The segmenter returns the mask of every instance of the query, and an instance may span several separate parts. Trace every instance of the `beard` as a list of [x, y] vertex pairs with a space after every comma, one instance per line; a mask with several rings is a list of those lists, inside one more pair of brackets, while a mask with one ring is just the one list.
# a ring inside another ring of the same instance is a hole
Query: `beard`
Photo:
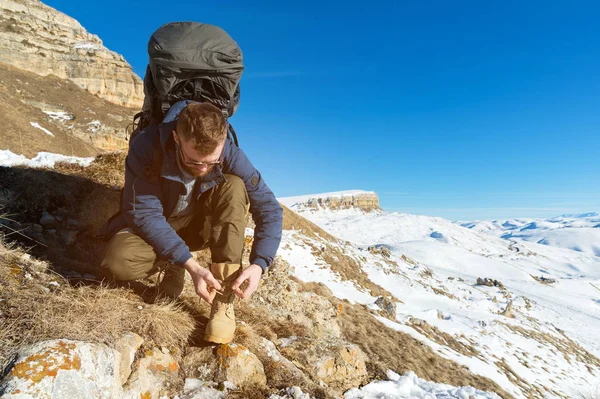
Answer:
[[197, 170], [199, 169], [193, 167], [189, 167], [188, 165], [183, 164], [182, 166], [185, 171], [189, 174], [197, 178], [200, 178], [205, 176], [210, 173], [213, 169], [214, 167], [213, 165], [209, 166], [206, 170]]

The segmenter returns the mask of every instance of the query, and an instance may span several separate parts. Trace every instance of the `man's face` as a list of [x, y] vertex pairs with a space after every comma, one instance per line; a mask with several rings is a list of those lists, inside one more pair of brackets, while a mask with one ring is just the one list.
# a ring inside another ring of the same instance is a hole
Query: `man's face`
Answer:
[[225, 140], [216, 147], [215, 151], [207, 155], [201, 155], [196, 149], [192, 141], [182, 139], [177, 135], [176, 131], [173, 131], [174, 138], [179, 147], [179, 151], [178, 156], [183, 167], [188, 173], [196, 177], [202, 177], [208, 174], [218, 163], [224, 146]]

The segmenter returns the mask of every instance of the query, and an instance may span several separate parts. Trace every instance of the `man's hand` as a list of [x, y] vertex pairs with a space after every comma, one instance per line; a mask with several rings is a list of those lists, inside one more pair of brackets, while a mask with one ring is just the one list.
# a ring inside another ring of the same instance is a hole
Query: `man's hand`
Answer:
[[216, 294], [217, 290], [221, 290], [222, 288], [219, 282], [217, 281], [209, 270], [200, 266], [192, 257], [182, 266], [190, 273], [197, 296], [198, 295], [207, 302], [211, 304]]
[[[242, 271], [239, 277], [233, 282], [232, 287], [232, 291], [239, 297], [243, 299], [247, 299], [255, 292], [258, 287], [259, 281], [263, 272], [262, 268], [258, 265], [252, 264]], [[240, 287], [245, 281], [249, 281], [244, 291], [242, 291]]]

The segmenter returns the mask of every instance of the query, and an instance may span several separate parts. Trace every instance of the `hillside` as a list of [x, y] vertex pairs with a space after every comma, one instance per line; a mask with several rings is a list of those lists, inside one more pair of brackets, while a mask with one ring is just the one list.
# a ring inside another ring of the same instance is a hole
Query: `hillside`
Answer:
[[110, 103], [91, 94], [70, 81], [51, 76], [44, 77], [0, 63], [0, 109], [2, 113], [3, 133], [0, 137], [0, 149], [7, 149], [16, 154], [22, 154], [31, 158], [41, 151], [79, 156], [88, 156], [97, 154], [101, 150], [113, 150], [126, 147], [126, 127], [130, 123], [135, 110]]
[[[396, 311], [385, 323], [388, 327], [407, 332], [423, 340], [439, 354], [465, 365], [472, 371], [490, 378], [516, 397], [576, 397], [582, 386], [597, 386], [600, 373], [600, 347], [597, 340], [600, 315], [600, 257], [556, 246], [538, 244], [520, 240], [506, 240], [470, 229], [440, 218], [381, 212], [365, 212], [355, 209], [333, 211], [322, 208], [314, 210], [298, 209], [298, 213], [343, 241], [332, 244], [318, 237], [307, 239], [294, 232], [286, 233], [281, 256], [296, 267], [292, 273], [304, 281], [319, 281], [330, 287], [336, 296], [369, 306], [377, 299], [370, 286], [377, 284], [395, 297]], [[364, 273], [362, 280], [350, 281], [341, 273], [321, 267], [325, 258], [310, 249], [327, 245], [353, 259]], [[593, 241], [595, 236], [589, 234], [583, 242]], [[571, 240], [581, 239], [581, 235], [574, 235]]]

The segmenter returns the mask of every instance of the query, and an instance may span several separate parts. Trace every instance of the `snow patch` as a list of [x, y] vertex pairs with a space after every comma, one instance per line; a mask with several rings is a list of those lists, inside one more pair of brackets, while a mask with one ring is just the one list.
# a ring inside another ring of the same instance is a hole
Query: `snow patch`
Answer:
[[407, 372], [403, 377], [391, 371], [387, 371], [388, 381], [376, 381], [360, 388], [361, 389], [354, 388], [346, 392], [344, 396], [345, 399], [435, 399], [502, 399], [498, 394], [481, 391], [471, 387], [455, 387], [450, 385], [426, 381], [417, 377], [413, 372]]
[[52, 119], [63, 123], [71, 120], [74, 118], [73, 115], [63, 111], [42, 111], [46, 114]]
[[88, 157], [86, 158], [70, 156], [45, 152], [39, 152], [36, 157], [29, 159], [22, 155], [13, 154], [10, 150], [0, 150], [0, 166], [9, 167], [20, 165], [35, 168], [40, 168], [44, 167], [53, 169], [56, 162], [64, 162], [76, 164], [86, 167], [90, 165], [94, 159], [94, 157]]
[[30, 123], [32, 127], [37, 128], [41, 130], [45, 133], [49, 135], [54, 137], [54, 134], [47, 129], [41, 126], [36, 122], [30, 122]]
[[96, 50], [100, 50], [102, 48], [100, 45], [90, 42], [78, 42], [73, 45], [73, 48], [78, 49]]
[[88, 128], [87, 127], [88, 132], [95, 133], [100, 130], [100, 129], [102, 125], [100, 121], [98, 120], [92, 120], [94, 121], [90, 122], [87, 124]]

